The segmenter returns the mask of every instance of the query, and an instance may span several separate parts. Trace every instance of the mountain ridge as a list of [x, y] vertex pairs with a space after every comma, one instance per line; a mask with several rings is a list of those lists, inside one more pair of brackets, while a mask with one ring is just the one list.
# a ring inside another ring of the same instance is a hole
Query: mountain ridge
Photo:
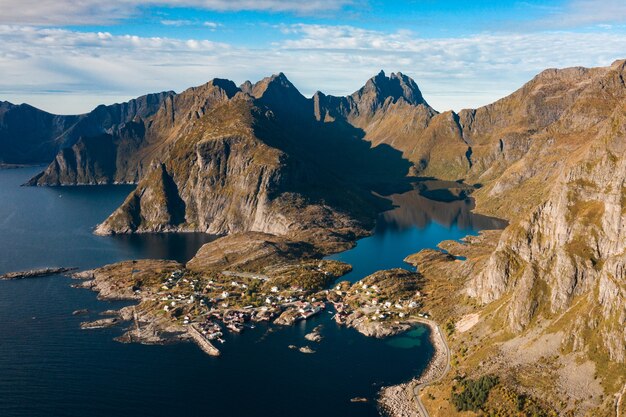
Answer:
[[[343, 250], [370, 231], [377, 213], [390, 206], [372, 196], [370, 191], [397, 192], [418, 175], [473, 184], [477, 212], [510, 220], [503, 232], [490, 232], [458, 242], [442, 242], [447, 254], [428, 250], [410, 257], [427, 281], [425, 302], [437, 321], [450, 324], [452, 348], [456, 350], [454, 372], [441, 383], [426, 389], [434, 399], [423, 399], [436, 416], [452, 415], [450, 386], [470, 375], [498, 374], [507, 390], [532, 398], [562, 415], [612, 415], [612, 398], [626, 382], [626, 238], [623, 233], [626, 217], [626, 60], [616, 61], [609, 67], [546, 69], [508, 96], [484, 107], [439, 113], [428, 105], [415, 83], [403, 74], [377, 74], [351, 96], [335, 97], [318, 92], [306, 99], [282, 73], [239, 87], [226, 80], [216, 81], [163, 97], [157, 110], [124, 123], [101, 136], [84, 136], [57, 154], [54, 162], [31, 184], [138, 182], [137, 188], [97, 230], [100, 234], [179, 231], [201, 231], [245, 237], [245, 233], [271, 234], [275, 240], [302, 243], [319, 255]], [[470, 314], [481, 318], [468, 334], [453, 329]], [[576, 378], [569, 370], [574, 369], [594, 393], [576, 388]], [[543, 392], [532, 384], [541, 381]]]

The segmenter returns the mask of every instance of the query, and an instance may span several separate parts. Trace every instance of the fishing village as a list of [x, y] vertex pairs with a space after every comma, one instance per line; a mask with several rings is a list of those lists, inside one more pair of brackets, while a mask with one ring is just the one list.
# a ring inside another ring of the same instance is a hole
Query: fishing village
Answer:
[[[279, 266], [264, 274], [226, 270], [200, 272], [187, 269], [178, 264], [159, 261], [130, 261], [74, 275], [84, 280], [79, 286], [97, 291], [101, 299], [130, 299], [139, 301], [138, 305], [121, 309], [118, 314], [121, 321], [134, 321], [120, 341], [132, 341], [146, 343], [165, 343], [176, 339], [193, 341], [206, 353], [216, 357], [220, 354], [219, 345], [225, 342], [225, 333], [240, 333], [261, 323], [270, 323], [287, 326], [309, 319], [326, 310], [332, 315], [337, 324], [353, 328], [367, 336], [382, 338], [401, 333], [413, 327], [418, 319], [427, 315], [420, 311], [420, 274], [402, 269], [380, 271], [354, 283], [339, 279], [352, 269], [350, 265], [336, 261], [322, 260]], [[87, 322], [83, 328], [95, 328]], [[120, 321], [111, 320], [112, 326]]]

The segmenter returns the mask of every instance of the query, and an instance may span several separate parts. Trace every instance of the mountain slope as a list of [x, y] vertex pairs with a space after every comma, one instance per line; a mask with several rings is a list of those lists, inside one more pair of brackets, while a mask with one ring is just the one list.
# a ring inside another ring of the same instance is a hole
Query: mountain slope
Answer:
[[[626, 380], [626, 201], [626, 61], [618, 61], [608, 68], [552, 70], [543, 73], [513, 95], [476, 112], [474, 119], [464, 126], [467, 140], [481, 150], [480, 165], [468, 173], [485, 184], [475, 193], [478, 211], [507, 217], [511, 224], [501, 233], [490, 233], [461, 245], [445, 241], [441, 246], [449, 253], [467, 258], [463, 263], [425, 251], [411, 259], [432, 283], [430, 300], [443, 296], [450, 301], [450, 287], [456, 288], [455, 303], [432, 301], [430, 308], [440, 322], [463, 323], [472, 313], [481, 316], [470, 332], [451, 336], [453, 347], [458, 353], [453, 373], [442, 383], [428, 390], [423, 398], [435, 416], [457, 415], [451, 403], [450, 385], [457, 385], [453, 378], [466, 373], [474, 377], [490, 373], [500, 376], [502, 388], [497, 389], [532, 397], [558, 415], [615, 416], [617, 402]], [[485, 406], [494, 411], [503, 406], [494, 402]], [[448, 399], [447, 403], [428, 400], [431, 396]], [[505, 145], [496, 146], [501, 138]]]
[[[274, 97], [265, 98], [264, 94], [273, 94], [271, 84], [258, 99], [243, 93], [217, 104], [193, 124], [193, 128], [173, 141], [160, 162], [155, 164], [120, 208], [96, 230], [101, 234], [155, 231], [202, 231], [215, 234], [228, 234], [246, 231], [254, 231], [286, 236], [296, 240], [315, 241], [318, 246], [328, 249], [348, 244], [371, 227], [375, 213], [383, 206], [368, 191], [377, 184], [366, 180], [346, 181], [355, 174], [347, 175], [362, 163], [364, 170], [373, 159], [384, 163], [386, 157], [396, 168], [382, 172], [375, 168], [377, 182], [402, 180], [408, 169], [408, 163], [403, 163], [398, 154], [389, 153], [381, 157], [378, 150], [371, 150], [362, 140], [345, 138], [346, 127], [338, 127], [338, 131], [311, 118], [307, 124], [294, 126], [283, 111], [272, 112], [264, 103], [272, 103]], [[322, 150], [331, 151], [342, 149], [363, 157], [355, 164], [326, 157]], [[298, 111], [292, 105], [290, 112]]]

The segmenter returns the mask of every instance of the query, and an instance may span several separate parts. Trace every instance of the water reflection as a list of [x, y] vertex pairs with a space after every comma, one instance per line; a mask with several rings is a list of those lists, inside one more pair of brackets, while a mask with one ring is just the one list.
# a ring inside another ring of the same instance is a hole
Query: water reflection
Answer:
[[[457, 188], [449, 188], [449, 183], [441, 183], [432, 181], [426, 184], [422, 183], [416, 184], [414, 190], [401, 194], [388, 196], [397, 207], [380, 215], [373, 235], [358, 241], [356, 247], [343, 253], [333, 255], [327, 258], [347, 262], [353, 266], [353, 271], [341, 278], [353, 282], [380, 270], [400, 267], [408, 269], [413, 268], [404, 262], [405, 257], [426, 248], [435, 248], [442, 240], [457, 240], [485, 229], [500, 229], [507, 225], [507, 221], [472, 213], [474, 205], [471, 199], [464, 198], [467, 188], [451, 182]], [[445, 195], [450, 201], [438, 201], [427, 198], [423, 195], [425, 187], [428, 187], [429, 195]], [[448, 190], [447, 192], [431, 192], [433, 191]]]
[[167, 234], [149, 233], [142, 234], [120, 235], [111, 236], [111, 239], [122, 253], [138, 253], [140, 257], [148, 259], [164, 259], [173, 260], [184, 263], [191, 259], [196, 253], [201, 246], [218, 238], [217, 236], [201, 233], [171, 233]]
[[396, 208], [383, 213], [377, 223], [376, 233], [383, 232], [388, 229], [402, 230], [412, 227], [425, 228], [433, 222], [448, 228], [455, 225], [461, 230], [472, 230], [501, 229], [507, 226], [507, 222], [500, 219], [472, 213], [475, 205], [472, 199], [466, 198], [448, 202], [432, 200], [423, 196], [420, 190], [416, 189], [406, 193], [389, 196]]

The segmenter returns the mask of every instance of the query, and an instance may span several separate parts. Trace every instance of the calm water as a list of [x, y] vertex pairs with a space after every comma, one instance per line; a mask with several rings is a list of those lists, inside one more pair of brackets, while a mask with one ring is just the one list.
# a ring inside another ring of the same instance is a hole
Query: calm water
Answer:
[[[242, 334], [228, 337], [221, 358], [208, 357], [192, 344], [162, 346], [124, 345], [111, 340], [122, 332], [116, 328], [92, 331], [80, 331], [80, 321], [96, 318], [102, 310], [122, 307], [125, 303], [97, 301], [94, 292], [69, 288], [71, 280], [60, 275], [38, 279], [0, 282], [0, 416], [254, 416], [374, 416], [378, 414], [374, 403], [350, 403], [350, 397], [363, 396], [373, 399], [380, 386], [403, 381], [421, 372], [432, 354], [426, 330], [421, 328], [384, 342], [367, 338], [350, 329], [337, 328], [327, 312], [299, 326], [270, 330], [262, 326]], [[186, 261], [210, 236], [195, 234], [156, 236], [98, 237], [91, 234], [92, 229], [121, 203], [132, 187], [23, 188], [18, 186], [37, 172], [36, 168], [0, 170], [0, 273], [43, 266], [73, 266], [89, 268], [124, 259], [156, 257]], [[361, 241], [356, 248], [337, 257], [355, 264], [354, 279], [378, 269], [402, 265], [402, 257], [423, 247], [434, 247], [440, 240], [460, 237], [486, 225], [467, 214], [467, 206], [442, 220], [414, 207], [410, 209], [403, 207], [385, 215], [375, 236]], [[319, 344], [307, 342], [303, 336], [320, 323], [324, 340]], [[301, 346], [310, 344], [317, 352], [307, 355], [288, 348], [290, 344]], [[87, 308], [92, 312], [86, 317], [71, 316], [73, 310]]]
[[475, 235], [479, 230], [503, 228], [507, 225], [505, 221], [471, 213], [473, 206], [472, 202], [468, 200], [449, 202], [441, 202], [430, 200], [413, 191], [400, 195], [393, 195], [392, 199], [397, 208], [382, 214], [377, 224], [375, 232], [372, 236], [359, 240], [353, 249], [327, 257], [346, 262], [353, 266], [353, 271], [340, 279], [355, 282], [379, 270], [400, 267], [412, 270], [410, 265], [403, 262], [404, 258], [426, 248], [435, 248], [442, 240], [457, 240], [469, 235]]

